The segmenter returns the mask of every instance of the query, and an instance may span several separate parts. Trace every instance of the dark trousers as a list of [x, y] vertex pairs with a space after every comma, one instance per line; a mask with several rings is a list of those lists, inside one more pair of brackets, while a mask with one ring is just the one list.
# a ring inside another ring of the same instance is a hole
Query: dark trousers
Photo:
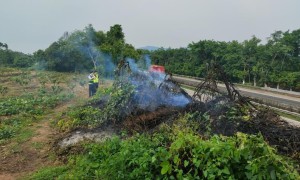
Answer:
[[98, 83], [94, 83], [95, 92], [95, 94], [98, 88]]
[[89, 86], [89, 97], [90, 97], [96, 94], [96, 92], [98, 88], [98, 83], [90, 83]]
[[89, 86], [89, 97], [93, 96], [95, 93], [95, 88], [94, 83], [90, 83]]

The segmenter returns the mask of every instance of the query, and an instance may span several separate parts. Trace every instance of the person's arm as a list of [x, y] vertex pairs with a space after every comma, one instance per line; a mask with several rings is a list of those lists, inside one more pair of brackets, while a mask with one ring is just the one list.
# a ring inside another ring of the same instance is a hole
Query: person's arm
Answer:
[[90, 80], [94, 78], [94, 75], [93, 74], [89, 74], [88, 78], [90, 79]]

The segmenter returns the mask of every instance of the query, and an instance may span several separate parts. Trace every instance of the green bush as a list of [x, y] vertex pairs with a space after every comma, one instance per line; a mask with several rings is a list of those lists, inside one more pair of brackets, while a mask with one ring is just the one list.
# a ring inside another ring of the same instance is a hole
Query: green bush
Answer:
[[[57, 124], [61, 130], [71, 129], [80, 126], [91, 127], [95, 127], [99, 126], [103, 123], [109, 121], [118, 122], [116, 121], [121, 121], [123, 117], [125, 117], [126, 113], [129, 112], [128, 108], [131, 108], [127, 105], [130, 104], [130, 98], [133, 93], [133, 87], [128, 84], [122, 84], [122, 89], [115, 86], [111, 88], [102, 88], [97, 91], [96, 95], [91, 98], [84, 106], [76, 107], [70, 109], [67, 113], [67, 118], [59, 120]], [[100, 108], [101, 105], [104, 108]]]
[[169, 133], [165, 132], [152, 135], [137, 135], [131, 138], [124, 140], [117, 138], [113, 138], [103, 143], [86, 145], [85, 153], [70, 159], [68, 166], [69, 170], [58, 176], [58, 179], [298, 179], [299, 175], [292, 165], [287, 160], [280, 156], [275, 154], [275, 150], [270, 147], [266, 144], [261, 136], [247, 135], [239, 133], [232, 137], [224, 137], [214, 136], [208, 140], [204, 140], [191, 132], [178, 130], [174, 133]]
[[77, 125], [86, 126], [91, 126], [99, 123], [100, 124], [99, 120], [101, 116], [101, 112], [98, 108], [94, 108], [91, 106], [87, 106], [83, 107], [78, 107], [74, 109], [73, 110], [68, 112], [68, 115], [72, 118], [74, 126], [79, 126]]

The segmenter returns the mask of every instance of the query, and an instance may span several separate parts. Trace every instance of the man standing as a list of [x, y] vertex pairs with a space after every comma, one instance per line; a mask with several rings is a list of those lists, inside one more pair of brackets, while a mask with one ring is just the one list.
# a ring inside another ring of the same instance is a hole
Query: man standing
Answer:
[[94, 96], [96, 92], [98, 87], [99, 79], [97, 72], [95, 70], [88, 76], [89, 80], [89, 97], [93, 96], [93, 94]]
[[94, 87], [94, 81], [95, 77], [94, 73], [96, 71], [90, 72], [92, 73], [88, 76], [89, 80], [89, 97], [93, 96], [95, 94], [93, 93], [95, 88]]
[[99, 85], [99, 77], [97, 72], [95, 70], [94, 72], [94, 80], [93, 78], [94, 90], [93, 95], [96, 93]]

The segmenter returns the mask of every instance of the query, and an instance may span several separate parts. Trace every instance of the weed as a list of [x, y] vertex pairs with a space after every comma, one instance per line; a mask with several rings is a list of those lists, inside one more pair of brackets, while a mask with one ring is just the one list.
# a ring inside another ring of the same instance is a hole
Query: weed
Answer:
[[15, 141], [19, 143], [25, 142], [26, 141], [30, 139], [30, 138], [34, 136], [34, 131], [28, 128], [22, 128], [21, 132], [19, 132], [18, 136], [15, 137]]
[[13, 137], [15, 136], [15, 132], [14, 129], [8, 126], [3, 126], [5, 127], [0, 127], [0, 140], [8, 139]]
[[8, 93], [8, 87], [0, 85], [0, 92], [1, 96], [3, 96]]
[[32, 180], [30, 179], [35, 180], [39, 180], [52, 179], [56, 179], [59, 175], [60, 177], [62, 173], [63, 174], [69, 169], [65, 166], [58, 166], [60, 167], [45, 168], [36, 172], [33, 176], [25, 178], [25, 179]]
[[33, 148], [37, 150], [42, 149], [44, 147], [44, 143], [40, 142], [33, 142], [32, 145]]

